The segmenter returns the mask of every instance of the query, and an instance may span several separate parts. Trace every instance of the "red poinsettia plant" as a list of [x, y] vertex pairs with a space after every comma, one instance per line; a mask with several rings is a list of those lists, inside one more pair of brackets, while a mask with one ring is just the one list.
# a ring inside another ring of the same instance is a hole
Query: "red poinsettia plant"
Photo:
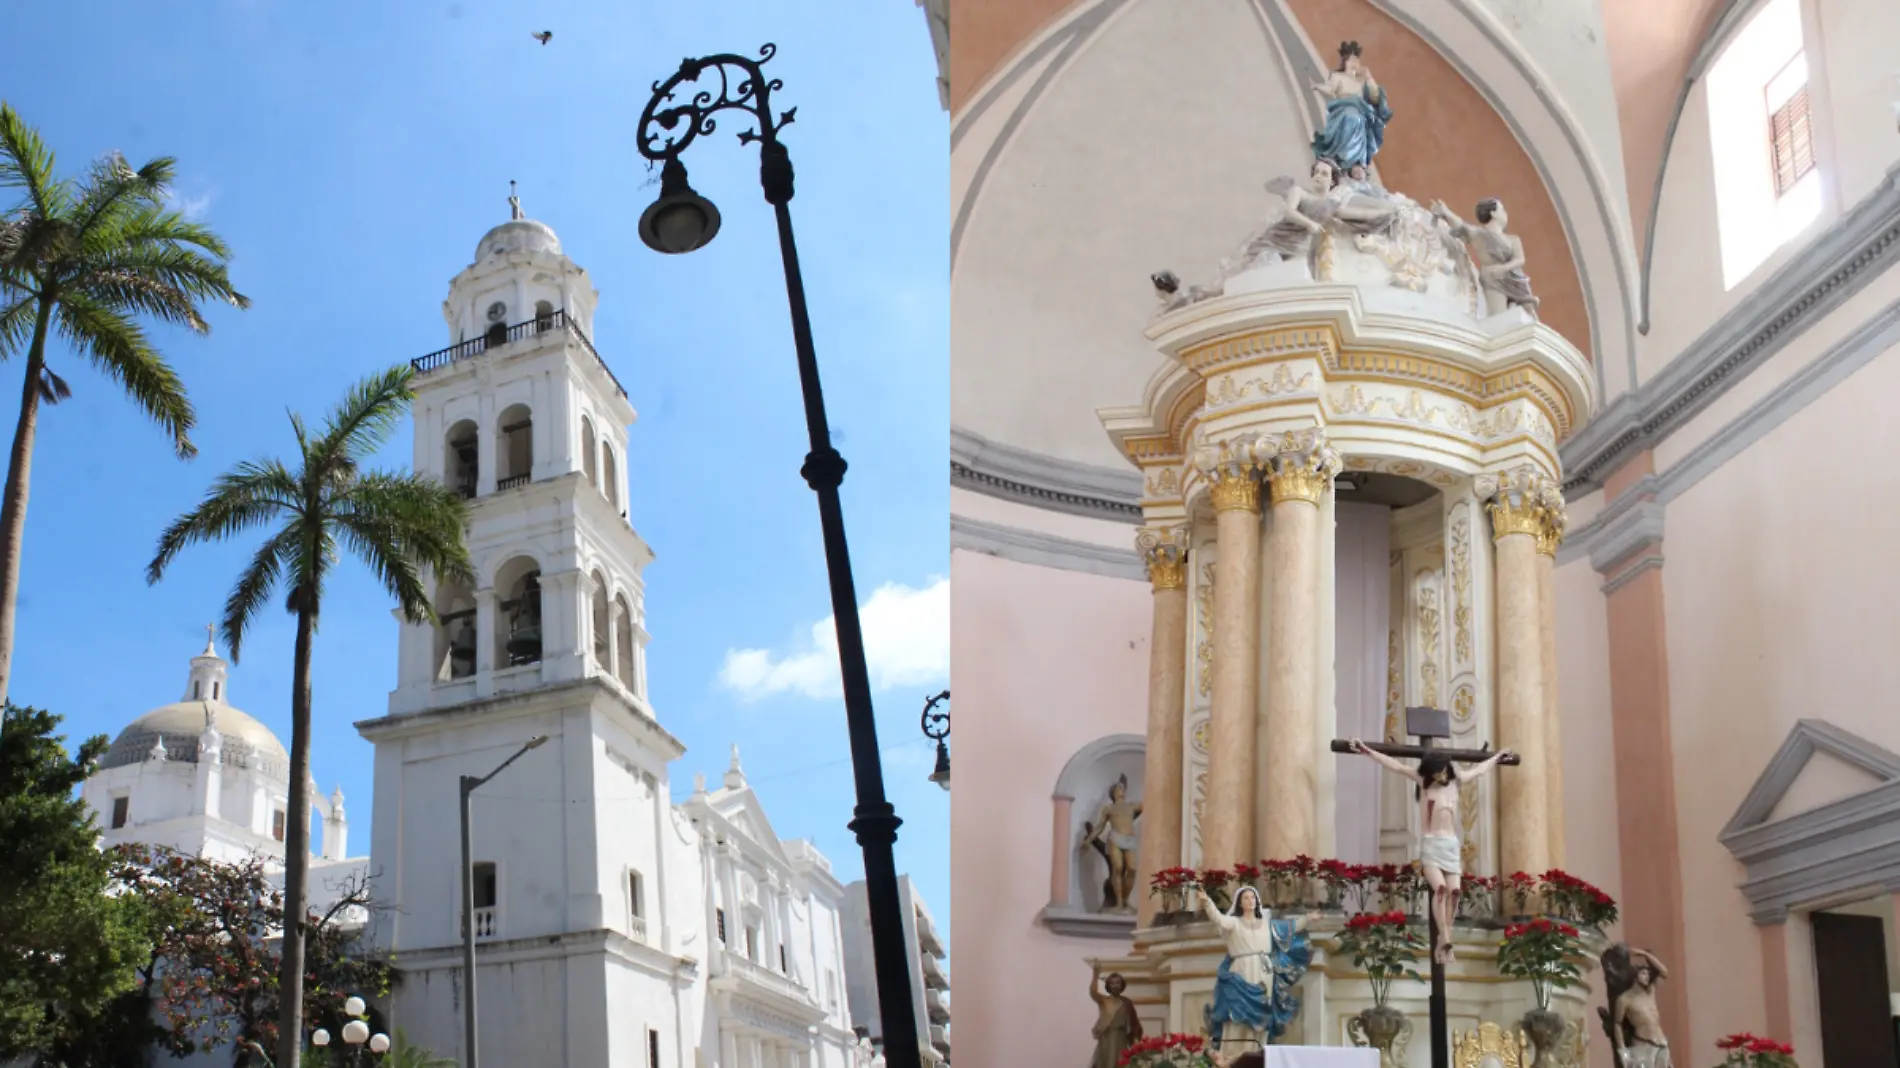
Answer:
[[1725, 1059], [1718, 1068], [1798, 1068], [1792, 1045], [1744, 1032], [1724, 1036], [1716, 1042], [1717, 1048], [1725, 1051]]
[[1425, 951], [1425, 942], [1411, 925], [1404, 911], [1395, 910], [1381, 913], [1360, 913], [1349, 917], [1338, 938], [1341, 949], [1351, 954], [1354, 965], [1365, 970], [1372, 989], [1375, 1006], [1384, 1006], [1392, 979], [1399, 977], [1421, 978], [1412, 966]]
[[1206, 1037], [1194, 1034], [1174, 1033], [1143, 1038], [1132, 1045], [1123, 1053], [1119, 1063], [1123, 1068], [1215, 1068], [1216, 1063], [1208, 1051]]
[[1551, 995], [1557, 990], [1579, 985], [1582, 973], [1575, 960], [1583, 953], [1578, 929], [1568, 924], [1544, 917], [1524, 923], [1507, 926], [1497, 957], [1498, 969], [1504, 975], [1531, 981], [1539, 1009], [1549, 1009]]

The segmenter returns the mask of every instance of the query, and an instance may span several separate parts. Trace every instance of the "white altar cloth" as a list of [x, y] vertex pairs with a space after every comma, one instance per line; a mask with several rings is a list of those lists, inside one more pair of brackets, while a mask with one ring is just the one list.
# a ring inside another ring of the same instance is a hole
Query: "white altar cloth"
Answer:
[[1266, 1046], [1265, 1051], [1265, 1068], [1379, 1068], [1379, 1056], [1377, 1050], [1367, 1047]]

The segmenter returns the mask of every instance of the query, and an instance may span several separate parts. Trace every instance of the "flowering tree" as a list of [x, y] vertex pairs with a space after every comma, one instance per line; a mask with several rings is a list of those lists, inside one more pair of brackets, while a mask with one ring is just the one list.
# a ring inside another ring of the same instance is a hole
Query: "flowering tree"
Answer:
[[1715, 1043], [1726, 1055], [1719, 1068], [1798, 1068], [1792, 1045], [1742, 1032], [1723, 1037]]
[[1581, 971], [1574, 961], [1582, 952], [1578, 929], [1563, 922], [1541, 918], [1507, 927], [1497, 957], [1499, 971], [1504, 975], [1531, 981], [1539, 1009], [1548, 1010], [1551, 996], [1555, 991], [1578, 985], [1581, 980]]
[[[166, 1031], [161, 1044], [171, 1051], [210, 1050], [230, 1042], [247, 1059], [246, 1041], [274, 1049], [280, 1010], [277, 976], [281, 960], [279, 942], [284, 921], [282, 892], [273, 886], [260, 857], [233, 864], [141, 846], [126, 846], [117, 852], [119, 879], [168, 920], [158, 936], [146, 987]], [[390, 970], [385, 963], [355, 954], [356, 930], [345, 921], [371, 904], [366, 880], [351, 879], [324, 914], [311, 913], [307, 921], [303, 1018], [313, 1026], [341, 1025], [344, 1001], [352, 995], [376, 998], [388, 992]]]
[[1208, 1052], [1205, 1038], [1201, 1035], [1175, 1033], [1144, 1038], [1132, 1045], [1123, 1053], [1120, 1063], [1123, 1068], [1215, 1068], [1216, 1062]]
[[1421, 978], [1412, 966], [1425, 948], [1425, 943], [1412, 928], [1405, 913], [1397, 910], [1383, 913], [1360, 913], [1348, 919], [1339, 937], [1341, 947], [1352, 955], [1353, 963], [1366, 971], [1372, 990], [1375, 1006], [1385, 1006], [1391, 980], [1398, 977]]

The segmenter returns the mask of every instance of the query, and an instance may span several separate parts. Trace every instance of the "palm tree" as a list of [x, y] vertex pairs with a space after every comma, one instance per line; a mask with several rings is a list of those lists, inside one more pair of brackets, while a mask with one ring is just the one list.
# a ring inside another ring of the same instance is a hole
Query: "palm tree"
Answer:
[[24, 388], [0, 504], [0, 703], [8, 696], [21, 556], [33, 450], [40, 405], [54, 405], [71, 395], [66, 381], [48, 366], [47, 341], [54, 332], [117, 383], [143, 412], [171, 436], [177, 456], [188, 459], [197, 451], [188, 437], [196, 419], [181, 380], [143, 331], [141, 318], [208, 332], [200, 306], [213, 301], [249, 307], [227, 278], [228, 248], [213, 232], [165, 208], [175, 161], [161, 157], [136, 170], [115, 154], [96, 161], [82, 182], [56, 177], [52, 152], [11, 107], [0, 103], [0, 188], [20, 190], [22, 202], [0, 212], [0, 355], [25, 350]]
[[470, 572], [463, 536], [467, 511], [460, 494], [430, 477], [361, 470], [362, 463], [389, 438], [413, 399], [413, 369], [404, 364], [359, 382], [333, 413], [320, 435], [312, 439], [299, 416], [290, 415], [299, 451], [296, 471], [273, 459], [242, 463], [219, 478], [197, 508], [175, 520], [163, 534], [147, 572], [148, 583], [159, 582], [166, 567], [190, 544], [220, 541], [264, 527], [270, 531], [227, 598], [221, 630], [233, 663], [239, 660], [247, 631], [281, 586], [296, 624], [293, 676], [291, 767], [285, 842], [284, 931], [278, 1003], [282, 1006], [276, 1064], [296, 1068], [301, 1047], [304, 964], [302, 922], [307, 913], [312, 648], [325, 584], [343, 547], [373, 569], [410, 624], [437, 623], [425, 574], [460, 579]]

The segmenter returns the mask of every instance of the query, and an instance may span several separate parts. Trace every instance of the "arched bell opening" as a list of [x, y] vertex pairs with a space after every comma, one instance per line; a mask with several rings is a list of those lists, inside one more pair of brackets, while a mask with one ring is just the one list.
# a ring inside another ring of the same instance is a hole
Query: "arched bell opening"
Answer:
[[508, 407], [499, 416], [497, 422], [496, 454], [498, 465], [497, 489], [506, 489], [526, 484], [531, 476], [533, 465], [532, 419], [530, 410], [526, 405], [516, 404]]
[[593, 589], [591, 600], [592, 652], [596, 664], [604, 670], [608, 668], [611, 662], [612, 635], [610, 603], [606, 580], [598, 570], [591, 575]]
[[630, 691], [635, 691], [633, 616], [625, 595], [618, 595], [615, 599], [615, 612], [619, 622], [615, 639], [618, 653], [615, 674], [621, 683]]
[[452, 426], [445, 437], [444, 462], [445, 482], [465, 499], [472, 499], [477, 495], [479, 480], [479, 432], [476, 423], [470, 420], [461, 420]]
[[495, 587], [502, 595], [496, 618], [497, 663], [513, 667], [539, 663], [543, 650], [543, 608], [539, 564], [527, 557], [518, 557], [506, 564], [497, 575]]
[[435, 629], [435, 678], [439, 681], [451, 681], [475, 675], [477, 659], [476, 606], [472, 587], [464, 582], [445, 582], [439, 586], [435, 600], [438, 623]]
[[590, 486], [599, 486], [596, 456], [598, 445], [593, 425], [590, 419], [583, 416], [581, 422], [581, 464], [583, 475]]
[[610, 505], [619, 508], [617, 467], [612, 446], [603, 444], [601, 452], [602, 470], [601, 487]]

